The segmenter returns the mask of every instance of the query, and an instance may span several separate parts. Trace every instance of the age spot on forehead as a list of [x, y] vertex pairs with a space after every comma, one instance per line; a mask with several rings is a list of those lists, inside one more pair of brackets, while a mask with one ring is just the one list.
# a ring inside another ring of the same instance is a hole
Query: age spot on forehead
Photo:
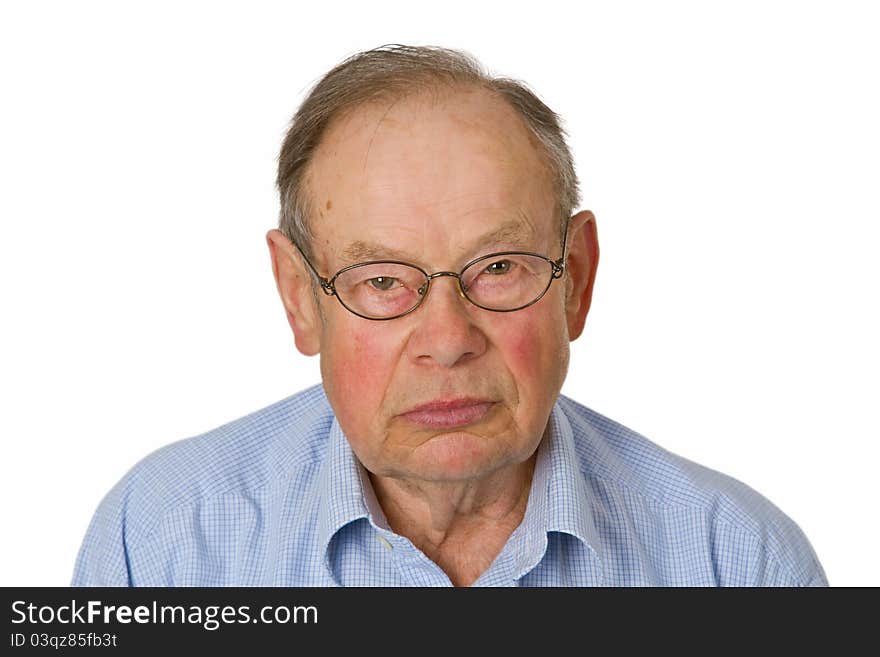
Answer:
[[329, 211], [332, 207], [332, 203], [331, 199], [328, 199], [326, 202], [325, 208]]

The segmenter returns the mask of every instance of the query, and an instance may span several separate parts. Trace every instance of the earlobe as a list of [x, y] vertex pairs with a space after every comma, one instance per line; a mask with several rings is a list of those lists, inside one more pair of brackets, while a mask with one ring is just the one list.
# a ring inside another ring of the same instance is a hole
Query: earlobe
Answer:
[[566, 268], [566, 316], [570, 340], [576, 340], [582, 333], [590, 306], [599, 257], [599, 250], [596, 223], [593, 213], [589, 211], [582, 211], [571, 218], [569, 226]]
[[311, 287], [310, 275], [301, 261], [297, 249], [283, 233], [276, 229], [271, 229], [266, 236], [267, 244], [269, 248], [272, 267], [277, 289], [286, 313], [288, 322], [293, 332], [297, 349], [306, 356], [312, 356], [320, 353], [321, 333], [320, 316]]

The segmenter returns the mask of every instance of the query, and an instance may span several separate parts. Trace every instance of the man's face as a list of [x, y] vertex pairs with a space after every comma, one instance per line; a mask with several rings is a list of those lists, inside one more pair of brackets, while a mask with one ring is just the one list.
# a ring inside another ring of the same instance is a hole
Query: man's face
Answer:
[[[567, 371], [569, 352], [563, 283], [556, 281], [537, 304], [507, 314], [480, 309], [461, 297], [454, 277], [434, 278], [426, 299], [416, 311], [391, 321], [371, 321], [352, 314], [331, 297], [319, 294], [324, 318], [319, 325], [322, 381], [338, 420], [360, 461], [374, 474], [446, 482], [478, 478], [529, 458], [538, 446]], [[388, 258], [412, 262], [429, 272], [458, 270], [472, 259], [501, 250], [526, 250], [557, 260], [562, 252], [552, 185], [539, 154], [537, 143], [515, 112], [501, 100], [483, 91], [464, 91], [442, 99], [418, 97], [360, 108], [330, 126], [312, 162], [306, 181], [315, 210], [313, 216], [315, 267], [327, 277], [352, 262]], [[406, 416], [417, 405], [465, 398], [484, 403], [457, 411]], [[343, 254], [356, 241], [387, 249], [348, 260]], [[509, 228], [494, 242], [480, 238], [503, 227]]]

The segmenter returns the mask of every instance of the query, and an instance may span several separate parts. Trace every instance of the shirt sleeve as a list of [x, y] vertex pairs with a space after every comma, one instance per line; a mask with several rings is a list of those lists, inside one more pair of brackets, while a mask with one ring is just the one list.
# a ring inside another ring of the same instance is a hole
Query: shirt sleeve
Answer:
[[790, 565], [789, 570], [792, 574], [792, 582], [788, 585], [800, 587], [828, 587], [829, 585], [825, 572], [811, 544], [806, 536], [794, 521], [790, 521], [788, 548], [789, 554], [788, 558]]
[[118, 587], [133, 586], [130, 568], [126, 517], [127, 511], [130, 485], [128, 476], [113, 488], [100, 503], [89, 525], [77, 557], [71, 584], [78, 587], [91, 586]]
[[767, 540], [760, 550], [759, 555], [754, 561], [756, 565], [756, 579], [752, 585], [763, 587], [825, 587], [829, 586], [825, 572], [808, 539], [797, 525], [789, 518], [780, 513], [776, 525], [777, 534], [773, 540]]

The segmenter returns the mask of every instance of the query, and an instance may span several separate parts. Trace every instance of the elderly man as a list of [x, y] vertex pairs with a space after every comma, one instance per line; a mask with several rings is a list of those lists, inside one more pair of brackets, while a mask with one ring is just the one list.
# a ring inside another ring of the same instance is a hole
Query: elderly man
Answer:
[[280, 227], [267, 235], [277, 287], [299, 352], [319, 356], [323, 383], [204, 435], [168, 446], [141, 461], [105, 498], [94, 517], [77, 562], [74, 585], [507, 586], [688, 585], [824, 585], [825, 575], [807, 540], [793, 522], [760, 495], [730, 478], [671, 454], [622, 426], [559, 394], [569, 363], [569, 342], [583, 333], [599, 256], [594, 216], [578, 207], [577, 179], [556, 115], [519, 82], [488, 77], [473, 60], [453, 50], [392, 46], [358, 54], [336, 67], [316, 85], [295, 115], [279, 159]]

